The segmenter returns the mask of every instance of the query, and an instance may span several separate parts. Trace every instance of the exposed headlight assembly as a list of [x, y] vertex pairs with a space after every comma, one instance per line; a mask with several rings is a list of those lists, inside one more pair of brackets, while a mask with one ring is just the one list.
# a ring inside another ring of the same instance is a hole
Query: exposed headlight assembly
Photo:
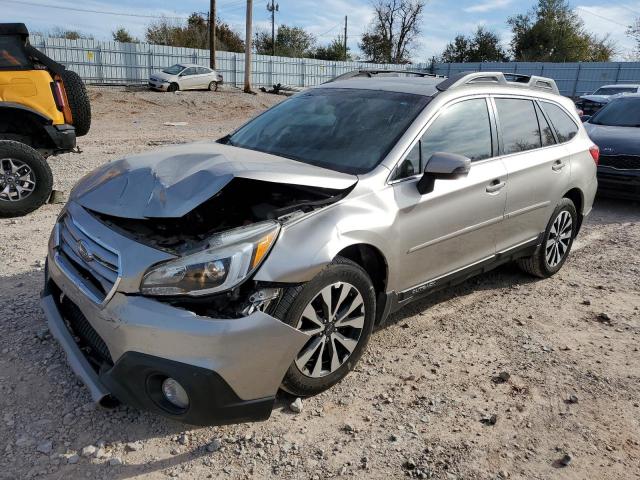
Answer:
[[256, 270], [267, 255], [277, 237], [280, 227], [279, 223], [274, 221], [267, 221], [234, 229], [212, 236], [205, 250], [154, 266], [145, 275], [141, 284], [141, 293], [149, 295], [181, 295], [200, 296], [231, 289], [240, 283]]

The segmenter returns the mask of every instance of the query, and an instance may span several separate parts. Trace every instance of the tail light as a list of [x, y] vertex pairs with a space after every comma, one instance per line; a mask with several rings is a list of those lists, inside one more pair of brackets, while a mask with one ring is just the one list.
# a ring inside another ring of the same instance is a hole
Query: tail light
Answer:
[[53, 82], [51, 83], [51, 87], [57, 109], [63, 113], [66, 124], [72, 124], [73, 120], [66, 93], [62, 79], [56, 75]]
[[599, 147], [595, 145], [594, 145], [590, 147], [589, 151], [597, 167], [598, 164], [599, 166], [600, 151]]

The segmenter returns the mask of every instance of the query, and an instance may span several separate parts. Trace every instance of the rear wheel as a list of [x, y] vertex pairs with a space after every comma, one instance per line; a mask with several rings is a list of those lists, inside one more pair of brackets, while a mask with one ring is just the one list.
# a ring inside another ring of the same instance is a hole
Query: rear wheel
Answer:
[[209, 83], [208, 89], [211, 91], [217, 91], [218, 89], [218, 82], [213, 81]]
[[518, 260], [518, 264], [522, 270], [532, 275], [544, 278], [550, 277], [559, 271], [567, 259], [577, 232], [578, 216], [574, 203], [569, 198], [563, 198], [554, 211], [548, 224], [543, 237], [542, 243], [534, 255]]
[[78, 74], [69, 70], [64, 70], [61, 75], [72, 115], [76, 136], [84, 136], [89, 132], [91, 123], [91, 109], [89, 97], [84, 84], [82, 80]]
[[51, 170], [44, 157], [31, 147], [15, 141], [0, 141], [0, 217], [16, 217], [25, 215], [35, 210], [45, 203], [51, 194], [53, 182], [53, 176]]
[[290, 366], [281, 385], [282, 389], [297, 396], [306, 396], [318, 394], [339, 382], [353, 369], [364, 352], [373, 328], [375, 316], [375, 295], [372, 283], [368, 275], [361, 267], [350, 260], [339, 257], [312, 280], [304, 285], [288, 289], [276, 306], [273, 315], [295, 328], [307, 334], [309, 338]]

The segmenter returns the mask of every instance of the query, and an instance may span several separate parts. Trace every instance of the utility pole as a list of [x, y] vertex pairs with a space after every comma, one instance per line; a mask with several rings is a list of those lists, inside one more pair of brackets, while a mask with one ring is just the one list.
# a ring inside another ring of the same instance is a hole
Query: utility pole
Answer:
[[245, 52], [245, 60], [244, 83], [244, 93], [253, 93], [251, 89], [251, 77], [252, 33], [252, 18], [253, 0], [247, 0], [246, 15]]
[[276, 56], [275, 30], [275, 12], [279, 10], [279, 5], [274, 3], [276, 0], [271, 0], [271, 4], [267, 4], [267, 11], [271, 12], [272, 35], [272, 56]]
[[216, 0], [210, 0], [210, 13], [209, 17], [210, 31], [209, 39], [210, 61], [210, 68], [216, 70]]
[[345, 14], [344, 33], [344, 47], [343, 45], [344, 51], [344, 61], [347, 61], [347, 17]]

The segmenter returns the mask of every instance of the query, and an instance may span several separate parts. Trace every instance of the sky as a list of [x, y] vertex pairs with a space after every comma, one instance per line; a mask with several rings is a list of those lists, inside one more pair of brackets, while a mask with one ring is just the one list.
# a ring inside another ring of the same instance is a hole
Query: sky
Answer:
[[[101, 40], [111, 39], [111, 32], [121, 26], [140, 38], [144, 38], [145, 27], [158, 16], [175, 17], [177, 21], [195, 11], [206, 12], [210, 3], [206, 0], [183, 0], [179, 2], [163, 0], [86, 0], [82, 2], [71, 0], [0, 0], [1, 22], [25, 22], [31, 31], [46, 31], [56, 27], [81, 31]], [[536, 0], [427, 0], [419, 37], [415, 43], [411, 57], [415, 63], [427, 62], [433, 55], [439, 55], [456, 34], [471, 34], [480, 24], [499, 34], [504, 45], [508, 47], [510, 32], [506, 20], [509, 16], [527, 12], [534, 4]], [[373, 19], [370, 0], [280, 0], [275, 23], [302, 27], [314, 34], [320, 44], [326, 44], [343, 31], [344, 15], [348, 16], [348, 45], [353, 53], [358, 54], [357, 41]], [[626, 29], [640, 14], [640, 0], [575, 0], [570, 3], [582, 18], [588, 30], [600, 36], [608, 34], [617, 44], [616, 60], [624, 60], [632, 51], [635, 42], [625, 34]], [[219, 17], [244, 37], [245, 0], [217, 0]], [[270, 14], [266, 8], [267, 0], [254, 0], [253, 16], [255, 29], [270, 29]], [[97, 13], [74, 11], [73, 9], [93, 10]], [[127, 15], [104, 14], [96, 12], [108, 12]]]

